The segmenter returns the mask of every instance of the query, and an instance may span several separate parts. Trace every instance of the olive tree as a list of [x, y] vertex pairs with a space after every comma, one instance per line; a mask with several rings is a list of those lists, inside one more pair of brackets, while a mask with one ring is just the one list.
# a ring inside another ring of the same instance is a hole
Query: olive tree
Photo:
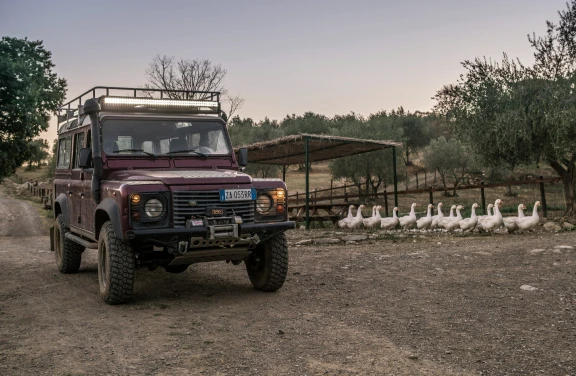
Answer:
[[474, 166], [474, 161], [470, 152], [459, 140], [455, 139], [446, 140], [442, 135], [437, 139], [431, 141], [430, 145], [424, 149], [424, 158], [426, 169], [437, 171], [441, 178], [446, 196], [448, 190], [447, 181], [452, 182], [453, 196], [457, 195], [456, 190], [466, 178], [470, 169]]
[[437, 102], [435, 110], [445, 116], [456, 132], [483, 160], [486, 165], [505, 163], [512, 166], [534, 162], [547, 162], [563, 180], [567, 215], [576, 215], [576, 96], [574, 89], [576, 84], [576, 0], [572, 0], [565, 11], [559, 12], [559, 23], [548, 22], [546, 35], [540, 38], [534, 35], [527, 37], [534, 50], [535, 62], [533, 66], [525, 66], [520, 61], [510, 59], [505, 55], [500, 63], [482, 57], [461, 63], [466, 71], [455, 84], [443, 87], [436, 95]]
[[50, 118], [64, 99], [66, 88], [66, 81], [55, 74], [52, 70], [54, 66], [51, 60], [51, 53], [45, 49], [42, 42], [8, 37], [3, 37], [0, 41], [0, 181], [14, 172], [16, 168], [31, 157], [32, 153], [31, 147], [33, 138], [47, 129]]

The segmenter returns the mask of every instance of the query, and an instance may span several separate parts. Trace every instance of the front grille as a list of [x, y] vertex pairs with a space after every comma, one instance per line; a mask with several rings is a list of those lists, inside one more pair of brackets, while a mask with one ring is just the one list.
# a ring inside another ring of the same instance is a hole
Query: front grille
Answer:
[[[173, 195], [174, 209], [173, 207], [174, 219], [174, 227], [179, 228], [185, 227], [185, 221], [191, 217], [202, 218], [205, 216], [205, 209], [208, 205], [227, 209], [227, 215], [230, 216], [234, 214], [242, 217], [244, 223], [249, 223], [254, 222], [254, 201], [248, 201], [220, 202], [220, 197], [218, 189], [211, 191], [174, 191]], [[190, 205], [190, 202], [196, 202], [195, 206]]]

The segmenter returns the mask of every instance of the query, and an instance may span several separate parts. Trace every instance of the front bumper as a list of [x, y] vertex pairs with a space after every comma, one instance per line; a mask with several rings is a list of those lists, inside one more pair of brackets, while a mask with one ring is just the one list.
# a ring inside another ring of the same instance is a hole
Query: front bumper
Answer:
[[[140, 229], [130, 230], [125, 233], [126, 240], [143, 241], [149, 239], [172, 239], [177, 238], [178, 240], [185, 239], [192, 237], [209, 237], [210, 232], [208, 227], [204, 226], [194, 226], [196, 227], [182, 228], [146, 229]], [[239, 225], [239, 235], [264, 235], [265, 237], [295, 228], [295, 222], [291, 221], [267, 223], [247, 223]]]

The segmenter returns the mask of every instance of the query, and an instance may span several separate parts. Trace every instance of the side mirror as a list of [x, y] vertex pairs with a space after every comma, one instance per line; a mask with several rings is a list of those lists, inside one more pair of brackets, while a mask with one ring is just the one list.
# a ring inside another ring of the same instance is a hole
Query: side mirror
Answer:
[[248, 150], [245, 148], [240, 148], [238, 151], [238, 163], [240, 167], [244, 167], [247, 165], [248, 161]]
[[90, 168], [92, 163], [92, 150], [89, 148], [81, 148], [79, 152], [79, 161], [78, 166], [81, 168]]

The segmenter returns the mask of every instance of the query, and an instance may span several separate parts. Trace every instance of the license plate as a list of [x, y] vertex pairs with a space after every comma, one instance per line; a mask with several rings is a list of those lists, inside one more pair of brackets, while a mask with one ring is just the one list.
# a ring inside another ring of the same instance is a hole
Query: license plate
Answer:
[[231, 201], [254, 201], [256, 198], [256, 189], [253, 188], [249, 189], [220, 189], [220, 202]]

